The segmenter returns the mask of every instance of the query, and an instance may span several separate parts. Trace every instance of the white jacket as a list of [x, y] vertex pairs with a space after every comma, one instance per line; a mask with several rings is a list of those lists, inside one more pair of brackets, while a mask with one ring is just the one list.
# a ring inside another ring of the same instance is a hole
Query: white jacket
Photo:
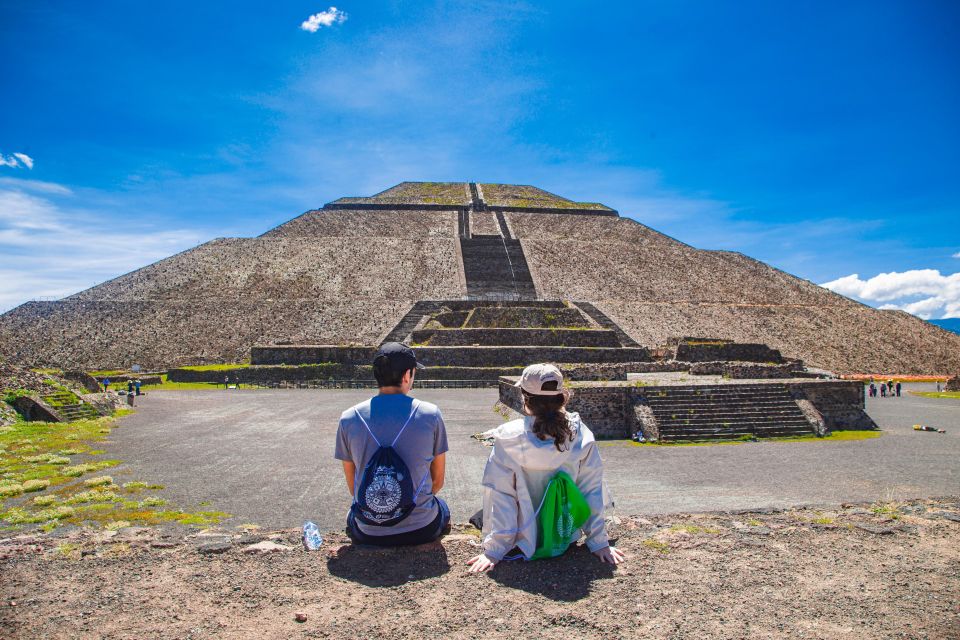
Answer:
[[563, 470], [572, 478], [590, 506], [592, 514], [581, 529], [586, 536], [586, 544], [591, 551], [596, 551], [609, 545], [603, 516], [608, 494], [603, 477], [602, 462], [594, 436], [575, 412], [567, 412], [575, 436], [566, 451], [557, 451], [552, 437], [542, 441], [532, 433], [533, 418], [529, 416], [506, 423], [486, 433], [496, 438], [483, 474], [483, 553], [496, 563], [516, 545], [528, 559], [535, 551], [537, 539], [536, 513], [550, 480], [557, 471]]

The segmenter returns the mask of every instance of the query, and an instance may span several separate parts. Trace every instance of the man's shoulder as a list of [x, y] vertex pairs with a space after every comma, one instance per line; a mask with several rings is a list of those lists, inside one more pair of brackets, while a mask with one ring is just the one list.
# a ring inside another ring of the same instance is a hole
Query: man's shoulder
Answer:
[[435, 404], [425, 401], [417, 399], [417, 414], [424, 416], [436, 416], [441, 414], [439, 407]]
[[369, 413], [370, 403], [370, 399], [359, 403], [343, 411], [340, 418], [341, 422], [354, 420], [362, 409]]

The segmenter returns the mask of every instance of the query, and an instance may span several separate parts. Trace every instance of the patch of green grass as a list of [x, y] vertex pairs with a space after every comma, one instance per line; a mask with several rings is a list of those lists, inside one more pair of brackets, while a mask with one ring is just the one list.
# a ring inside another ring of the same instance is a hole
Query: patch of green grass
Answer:
[[248, 368], [252, 365], [249, 363], [229, 363], [227, 364], [215, 364], [191, 366], [177, 367], [180, 369], [195, 371], [226, 371], [236, 369]]
[[941, 392], [926, 392], [910, 391], [909, 394], [929, 398], [945, 398], [960, 399], [960, 392], [956, 392], [952, 391], [948, 392], [947, 391]]
[[777, 442], [812, 442], [868, 440], [881, 437], [884, 433], [879, 430], [849, 430], [845, 431], [835, 431], [824, 437], [819, 437], [813, 434], [799, 436], [779, 437], [757, 437], [745, 434], [734, 440], [710, 440], [667, 442], [652, 442], [614, 441], [600, 442], [600, 446], [609, 446], [624, 442], [631, 446], [648, 447], [718, 446], [723, 445], [740, 445], [750, 443]]
[[834, 523], [834, 519], [830, 517], [825, 516], [821, 516], [812, 520], [812, 523], [817, 524], [829, 525]]
[[[65, 453], [72, 455], [102, 453], [89, 450], [90, 443], [104, 440], [117, 423], [115, 417], [60, 423], [18, 422], [0, 431], [0, 529], [7, 531], [32, 525], [45, 532], [67, 523], [79, 525], [89, 523], [104, 525], [119, 521], [141, 524], [156, 524], [171, 522], [203, 526], [217, 523], [229, 514], [214, 511], [188, 512], [168, 507], [165, 499], [158, 496], [145, 496], [139, 501], [126, 502], [110, 476], [89, 478], [84, 483], [83, 476], [120, 464], [119, 460], [101, 460], [70, 465]], [[125, 490], [130, 493], [162, 489], [161, 485], [134, 480]], [[30, 499], [22, 494], [48, 489], [50, 493]], [[117, 417], [131, 413], [123, 410]]]
[[895, 520], [900, 518], [900, 513], [895, 505], [888, 503], [879, 503], [871, 506], [870, 511], [876, 515], [888, 517]]
[[663, 554], [669, 553], [670, 549], [669, 545], [667, 543], [657, 540], [654, 538], [647, 538], [642, 543], [643, 545], [656, 551]]
[[721, 529], [706, 527], [702, 527], [697, 525], [681, 524], [670, 526], [669, 531], [674, 532], [685, 532], [694, 535], [703, 533], [706, 534], [717, 534], [721, 533]]

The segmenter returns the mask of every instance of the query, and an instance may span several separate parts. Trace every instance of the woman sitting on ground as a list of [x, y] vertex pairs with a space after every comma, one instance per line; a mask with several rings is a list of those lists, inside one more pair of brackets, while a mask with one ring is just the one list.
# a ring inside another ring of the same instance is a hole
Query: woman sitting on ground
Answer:
[[609, 545], [603, 513], [606, 502], [602, 463], [594, 436], [576, 413], [564, 410], [569, 398], [569, 391], [563, 388], [563, 376], [557, 367], [546, 363], [526, 367], [518, 384], [523, 396], [525, 417], [504, 424], [488, 433], [494, 436], [494, 446], [485, 468], [483, 479], [482, 553], [468, 561], [471, 572], [488, 571], [516, 546], [527, 560], [532, 557], [537, 546], [537, 514], [550, 481], [561, 470], [570, 476], [590, 508], [590, 514], [581, 528], [589, 550], [603, 562], [617, 565], [625, 560], [624, 553]]

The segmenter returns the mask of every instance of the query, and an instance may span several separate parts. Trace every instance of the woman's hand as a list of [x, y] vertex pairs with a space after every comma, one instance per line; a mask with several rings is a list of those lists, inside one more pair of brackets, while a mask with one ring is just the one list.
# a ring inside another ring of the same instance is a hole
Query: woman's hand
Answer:
[[474, 557], [467, 561], [467, 565], [471, 565], [469, 572], [473, 573], [478, 572], [487, 572], [494, 568], [496, 563], [483, 554]]
[[607, 546], [592, 553], [602, 562], [617, 565], [627, 560], [625, 554], [615, 547]]

